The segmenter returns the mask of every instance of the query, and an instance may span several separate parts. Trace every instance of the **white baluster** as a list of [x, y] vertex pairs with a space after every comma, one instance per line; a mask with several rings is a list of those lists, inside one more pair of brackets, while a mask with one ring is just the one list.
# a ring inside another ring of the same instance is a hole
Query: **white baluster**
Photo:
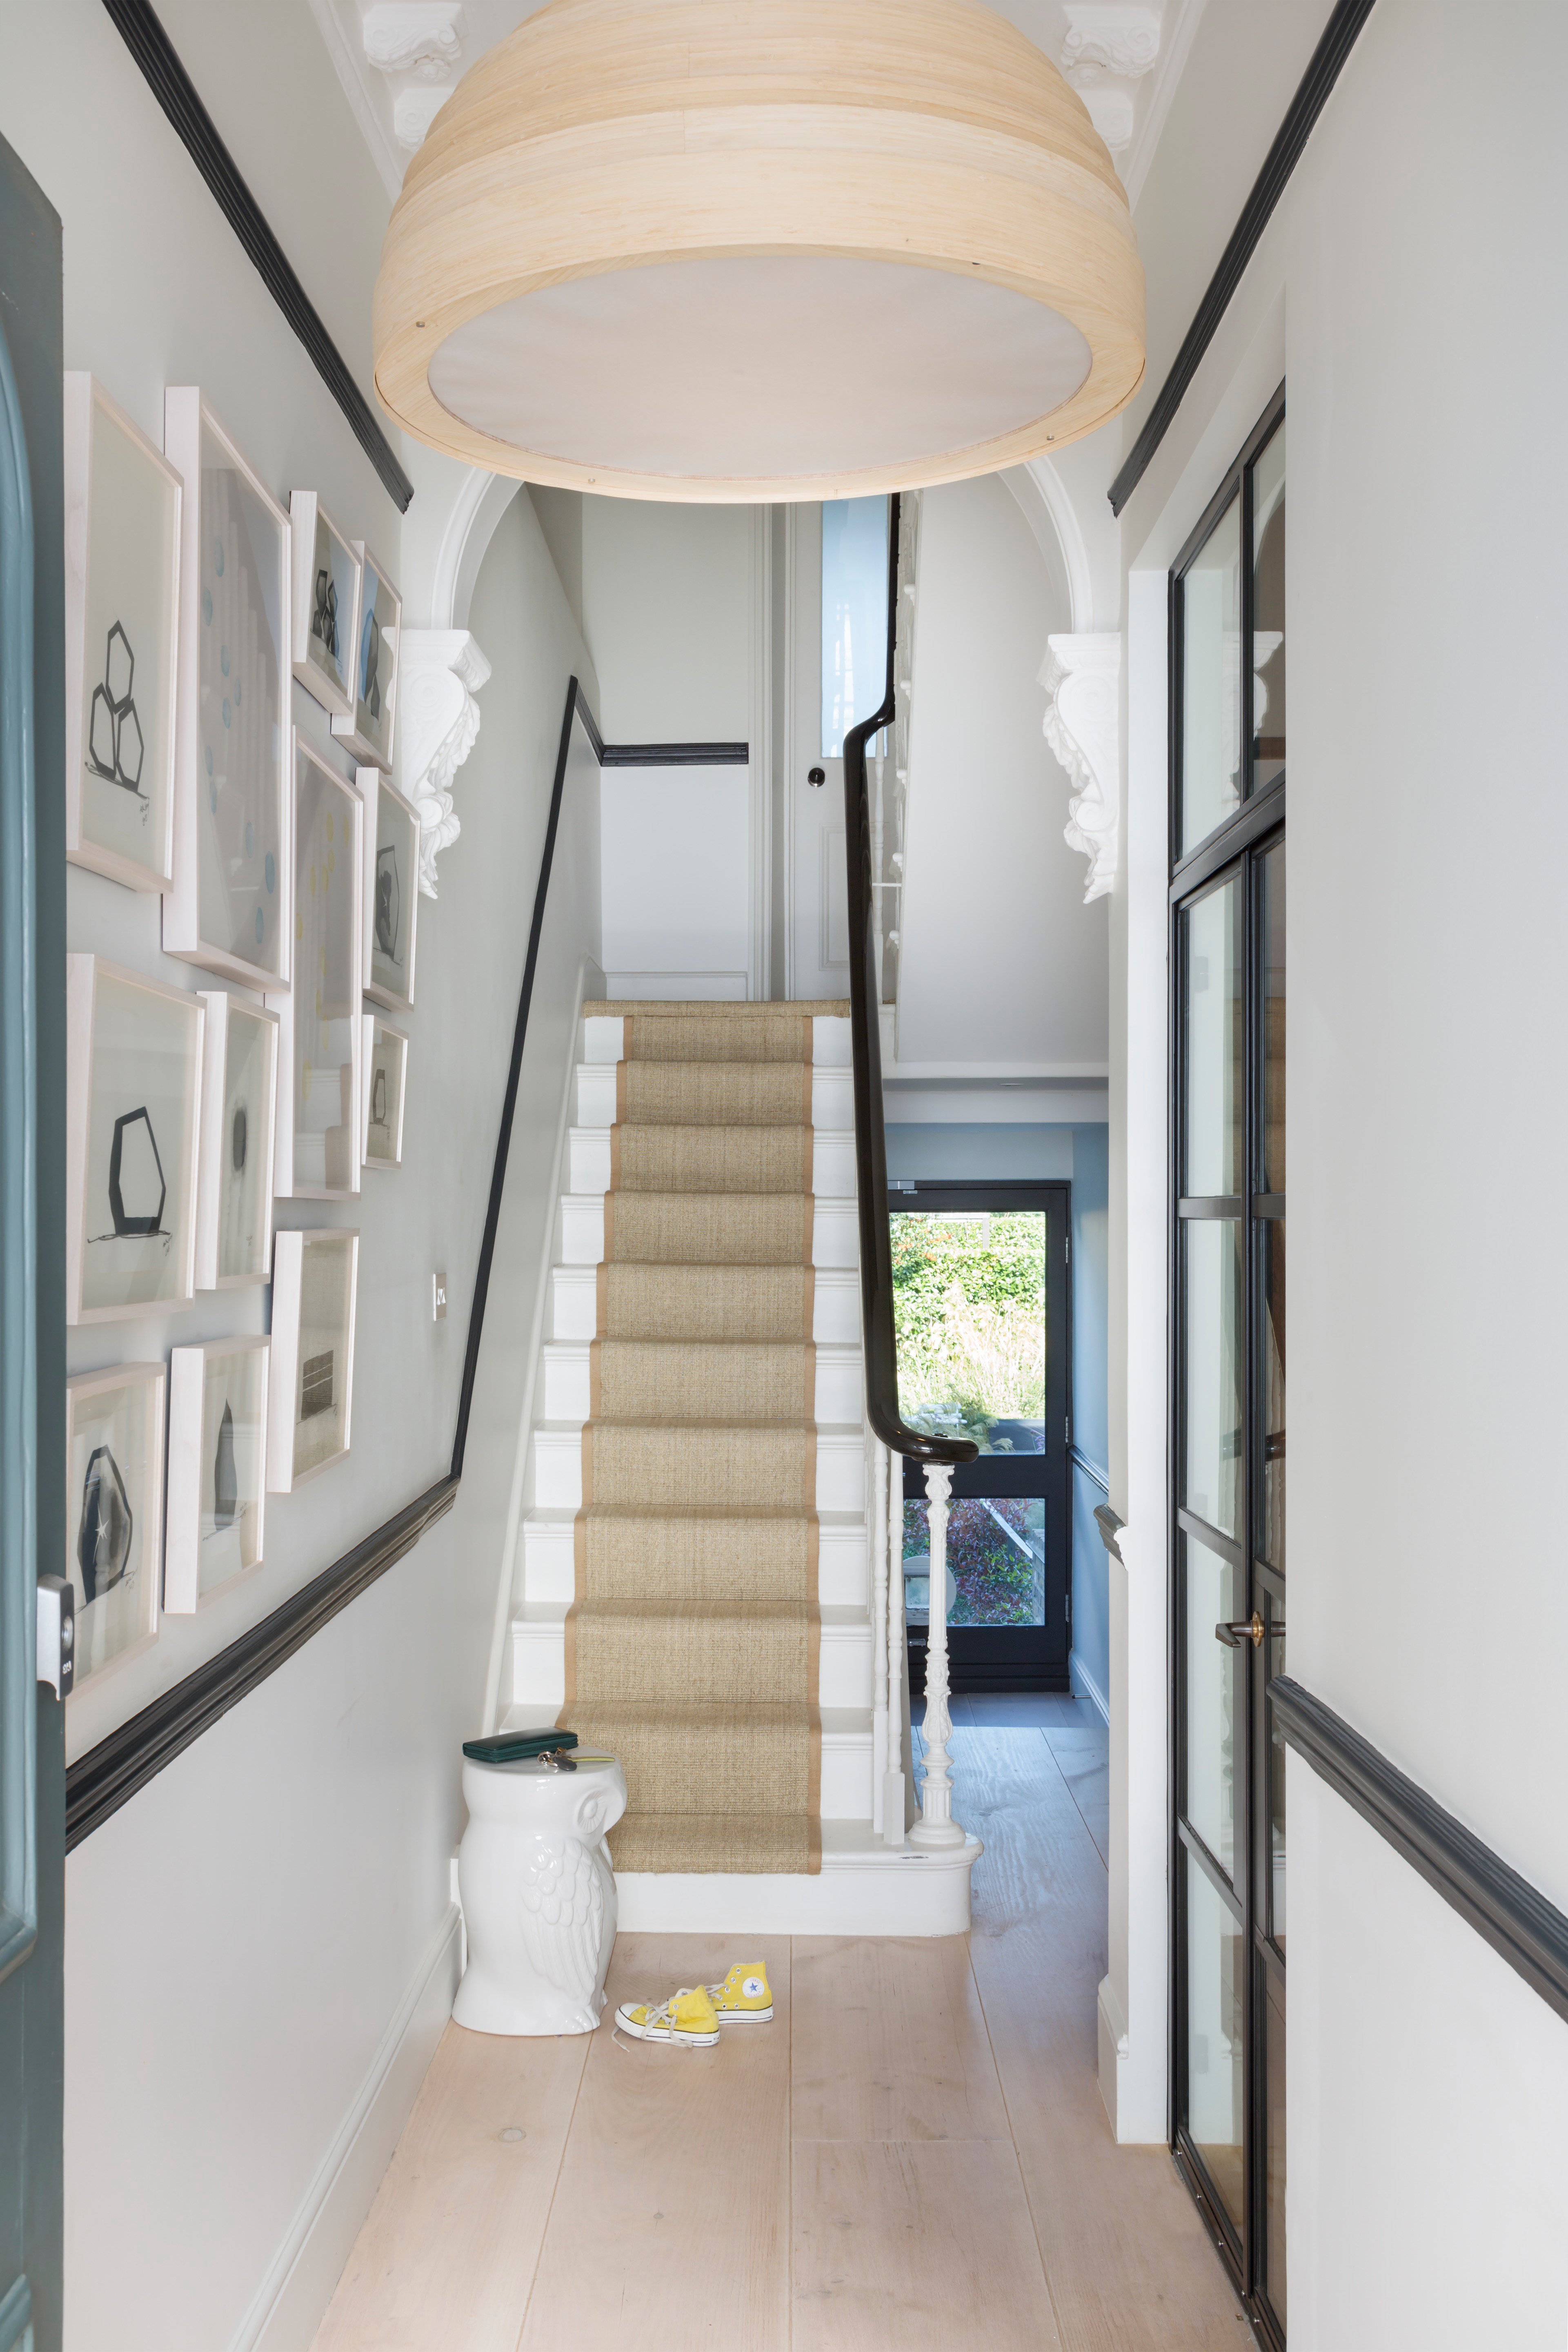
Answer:
[[909, 1843], [918, 1848], [945, 1849], [965, 1843], [965, 1831], [952, 1819], [952, 1787], [946, 1745], [952, 1727], [949, 1715], [946, 1608], [946, 1531], [953, 1470], [950, 1465], [928, 1464], [925, 1468], [929, 1539], [928, 1642], [925, 1681], [926, 1701], [923, 1729], [926, 1750], [921, 1818], [909, 1832]]
[[887, 1709], [887, 1567], [886, 1518], [888, 1485], [886, 1448], [868, 1432], [868, 1488], [872, 1502], [868, 1537], [873, 1574], [873, 1689], [872, 1767], [873, 1832], [881, 1833], [884, 1826], [883, 1760], [886, 1738]]
[[883, 1836], [890, 1845], [902, 1848], [905, 1842], [905, 1778], [903, 1767], [904, 1747], [905, 1642], [903, 1568], [903, 1456], [889, 1453], [884, 1457], [886, 1486], [884, 1568], [886, 1585], [886, 1742], [882, 1805]]

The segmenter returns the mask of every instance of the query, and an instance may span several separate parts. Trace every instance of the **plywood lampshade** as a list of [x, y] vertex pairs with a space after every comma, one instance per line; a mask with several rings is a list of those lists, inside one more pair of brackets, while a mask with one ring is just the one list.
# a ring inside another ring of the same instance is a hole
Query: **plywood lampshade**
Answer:
[[1124, 193], [1082, 101], [1040, 49], [978, 0], [553, 0], [477, 63], [442, 110], [410, 168], [386, 236], [373, 315], [377, 390], [393, 416], [419, 439], [485, 468], [549, 485], [652, 499], [747, 502], [852, 496], [993, 471], [1092, 431], [1131, 399], [1144, 373], [1144, 279]]

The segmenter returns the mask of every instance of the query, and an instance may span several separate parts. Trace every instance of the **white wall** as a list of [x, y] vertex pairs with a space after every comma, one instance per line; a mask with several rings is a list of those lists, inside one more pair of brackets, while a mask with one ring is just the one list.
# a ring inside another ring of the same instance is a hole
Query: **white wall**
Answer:
[[751, 508], [683, 506], [584, 496], [581, 508], [581, 590], [584, 635], [605, 688], [605, 707], [598, 716], [606, 741], [622, 743], [750, 740], [757, 524]]
[[[1548, 0], [1510, 0], [1485, 26], [1454, 0], [1380, 0], [1175, 425], [1124, 518], [1130, 670], [1127, 872], [1121, 888], [1129, 983], [1113, 1045], [1113, 1131], [1125, 1308], [1112, 1471], [1130, 1562], [1163, 1586], [1164, 1188], [1146, 1180], [1162, 1108], [1164, 581], [1166, 569], [1280, 376], [1289, 382], [1291, 751], [1290, 1669], [1560, 1906], [1568, 1908], [1568, 1840], [1560, 1802], [1568, 1744], [1559, 1690], [1568, 1600], [1550, 1547], [1503, 1527], [1522, 1469], [1531, 1530], [1552, 1507], [1563, 1394], [1557, 1336], [1568, 1242], [1534, 1181], [1563, 1160], [1566, 1115], [1542, 1052], [1563, 1011], [1560, 903], [1568, 834], [1550, 693], [1568, 619], [1555, 526], [1568, 487], [1555, 400], [1568, 346], [1552, 282], [1568, 178], [1560, 120], [1568, 21]], [[1562, 2347], [1568, 2307], [1563, 2115], [1568, 2031], [1364, 1824], [1292, 1759], [1290, 1780], [1290, 2320], [1297, 2352], [1367, 2352], [1389, 2345]], [[1178, 255], [1201, 284], [1234, 214], [1210, 220], [1202, 157], [1222, 154], [1233, 101], [1229, 64], [1259, 30], [1249, 0], [1210, 0], [1194, 64], [1139, 211], [1146, 258]], [[1488, 1101], [1508, 1101], [1517, 1185], [1501, 1200], [1469, 1150], [1480, 1071]], [[1127, 1896], [1147, 1906], [1129, 1979], [1162, 1937], [1164, 1852], [1134, 1853]], [[1163, 1757], [1126, 1793], [1133, 1826], [1165, 1797]], [[1280, 11], [1280, 77], [1314, 25]], [[1113, 1638], [1134, 1672], [1148, 1652], [1133, 1610]], [[1131, 2033], [1150, 2058], [1164, 2036], [1153, 1999]], [[1150, 353], [1155, 384], [1183, 320], [1171, 320]]]
[[745, 765], [605, 768], [600, 788], [603, 849], [603, 948], [607, 991], [613, 999], [745, 999], [748, 992], [751, 949], [750, 779]]
[[1023, 512], [998, 478], [929, 489], [923, 501], [897, 1024], [898, 1064], [1022, 1064], [1087, 1074], [1103, 1070], [1107, 1051], [1107, 915], [1103, 902], [1083, 906], [1084, 862], [1063, 840], [1070, 787], [1041, 734], [1045, 696], [1036, 678], [1050, 633], [1071, 626]]
[[[482, 1718], [505, 1576], [508, 1505], [532, 1353], [528, 1328], [552, 1211], [536, 1139], [559, 1127], [582, 957], [598, 947], [597, 778], [564, 818], [465, 1481], [456, 1509], [397, 1566], [77, 1849], [67, 1870], [66, 2341], [77, 2352], [306, 2347], [449, 2007], [455, 1956], [446, 1862], [460, 1827], [457, 1745]], [[280, 1223], [358, 1225], [361, 1235], [353, 1453], [295, 1496], [268, 1500], [267, 1565], [70, 1706], [75, 1752], [241, 1632], [441, 1475], [449, 1457], [474, 1277], [568, 675], [593, 676], [527, 499], [504, 518], [475, 595], [474, 629], [495, 662], [478, 743], [459, 781], [463, 837], [443, 856], [438, 901], [423, 900], [402, 1171], [369, 1176], [357, 1204], [280, 1203]], [[90, 0], [63, 0], [47, 11], [6, 11], [0, 125], [64, 215], [66, 366], [91, 369], [157, 440], [165, 383], [197, 382], [276, 493], [311, 487], [397, 571], [398, 512], [165, 121], [106, 14]], [[256, 9], [174, 3], [162, 16], [330, 331], [368, 383], [370, 290], [387, 205], [302, 0]], [[221, 983], [161, 954], [157, 902], [72, 869], [68, 938], [190, 990]], [[72, 1370], [157, 1354], [182, 1341], [267, 1327], [262, 1290], [70, 1338]], [[294, 718], [323, 755], [346, 769], [313, 702], [296, 688]], [[449, 1273], [450, 1319], [431, 1322], [429, 1276]]]

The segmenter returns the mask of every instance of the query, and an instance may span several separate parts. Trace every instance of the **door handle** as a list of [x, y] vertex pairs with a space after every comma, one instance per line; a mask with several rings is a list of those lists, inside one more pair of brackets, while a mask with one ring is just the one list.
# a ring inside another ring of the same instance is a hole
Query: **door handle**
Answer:
[[1255, 1611], [1250, 1620], [1216, 1623], [1215, 1638], [1231, 1649], [1239, 1648], [1249, 1636], [1255, 1649], [1260, 1646], [1266, 1634], [1277, 1637], [1283, 1636], [1287, 1628], [1281, 1622], [1267, 1628], [1260, 1614]]

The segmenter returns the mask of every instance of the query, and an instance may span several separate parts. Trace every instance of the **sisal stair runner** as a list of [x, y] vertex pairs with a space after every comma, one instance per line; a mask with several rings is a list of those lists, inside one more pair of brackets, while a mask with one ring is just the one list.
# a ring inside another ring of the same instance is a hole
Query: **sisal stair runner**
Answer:
[[587, 1004], [584, 1013], [624, 1016], [587, 1423], [582, 1433], [582, 1506], [575, 1526], [576, 1595], [566, 1627], [565, 1724], [622, 1760], [630, 1802], [609, 1841], [618, 1871], [664, 1873], [811, 1873], [821, 1867], [818, 1559], [812, 1245], [812, 1014], [847, 1013], [847, 1006]]

